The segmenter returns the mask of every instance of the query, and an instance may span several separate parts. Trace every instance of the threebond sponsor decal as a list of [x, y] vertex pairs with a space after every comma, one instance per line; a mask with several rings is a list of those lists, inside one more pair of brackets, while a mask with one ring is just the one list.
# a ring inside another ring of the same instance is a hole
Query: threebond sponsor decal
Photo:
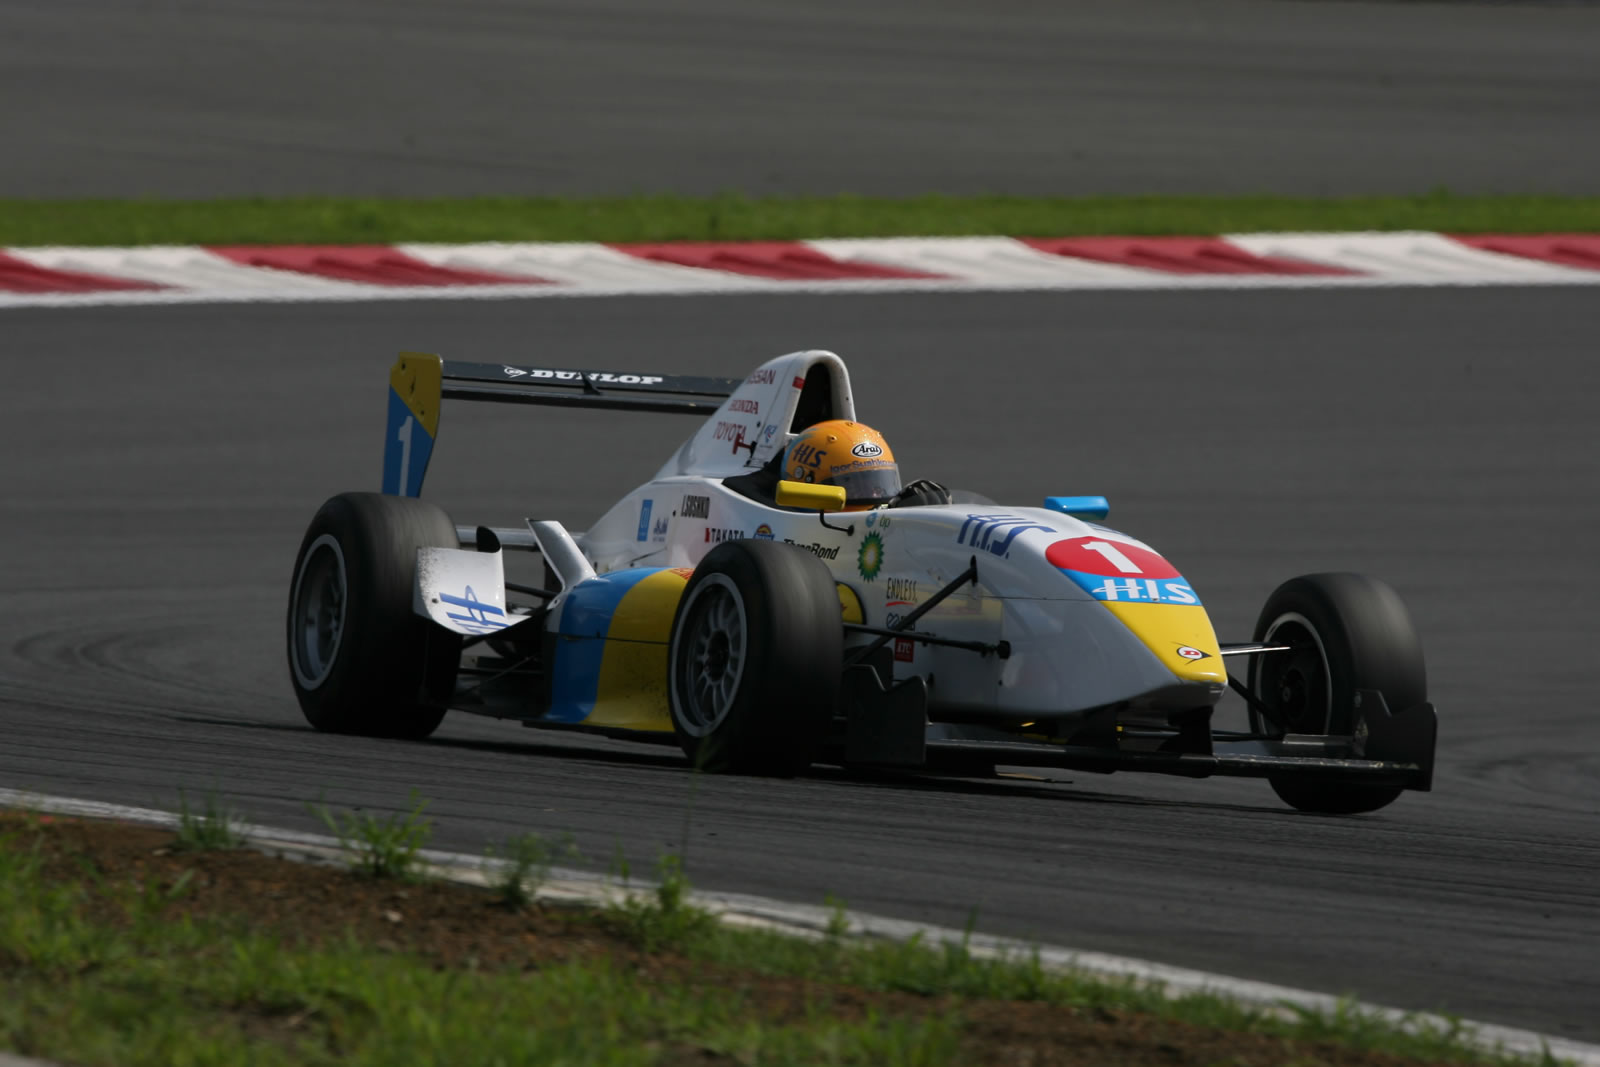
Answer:
[[794, 546], [802, 550], [810, 552], [818, 558], [831, 561], [837, 559], [839, 551], [838, 546], [826, 546], [816, 542], [806, 543], [800, 543], [786, 538], [784, 543]]
[[1088, 537], [1056, 541], [1046, 551], [1047, 560], [1094, 598], [1104, 602], [1128, 602], [1200, 605], [1201, 601], [1187, 582], [1162, 556], [1148, 549], [1125, 542]]

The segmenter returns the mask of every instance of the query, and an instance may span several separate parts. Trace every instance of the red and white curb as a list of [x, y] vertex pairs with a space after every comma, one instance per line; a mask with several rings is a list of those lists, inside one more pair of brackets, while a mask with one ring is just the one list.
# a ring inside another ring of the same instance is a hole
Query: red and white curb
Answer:
[[[1205, 993], [1289, 1014], [1307, 1010], [1327, 1017], [1354, 1012], [1414, 1032], [1456, 1032], [1475, 1047], [1547, 1061], [1549, 1056], [1585, 1067], [1600, 1067], [1600, 1046], [1526, 1030], [1371, 1005], [1326, 994], [1101, 953], [1081, 951], [857, 912], [802, 905], [749, 895], [693, 891], [689, 902], [714, 914], [727, 925], [768, 930], [811, 939], [824, 938], [843, 920], [847, 937], [907, 941], [917, 936], [924, 944], [963, 944], [976, 956], [1030, 959], [1035, 953], [1045, 969], [1148, 984], [1172, 998]], [[0, 808], [177, 827], [179, 820], [175, 813], [0, 788]], [[626, 897], [651, 895], [655, 887], [648, 883], [618, 884], [592, 872], [557, 868], [537, 889], [538, 898], [556, 904], [602, 906]], [[238, 823], [235, 828], [258, 850], [294, 859], [335, 863], [345, 855], [340, 843], [331, 837]], [[429, 850], [420, 853], [430, 876], [465, 884], [486, 885], [497, 868], [483, 857]]]
[[289, 302], [437, 298], [532, 298], [640, 294], [1280, 288], [1406, 286], [1586, 285], [1600, 284], [1600, 235], [1449, 235], [1427, 232], [1242, 234], [1217, 237], [943, 238], [826, 239], [805, 241], [637, 244], [559, 243], [404, 244], [355, 246], [163, 246], [118, 248], [40, 247], [0, 249], [0, 307], [277, 301]]

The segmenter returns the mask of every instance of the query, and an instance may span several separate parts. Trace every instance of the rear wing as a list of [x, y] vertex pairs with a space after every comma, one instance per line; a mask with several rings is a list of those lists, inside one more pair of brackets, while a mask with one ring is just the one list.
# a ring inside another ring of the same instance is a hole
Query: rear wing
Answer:
[[589, 371], [445, 360], [434, 354], [402, 352], [391, 370], [382, 487], [384, 494], [418, 497], [438, 433], [440, 408], [445, 399], [699, 415], [708, 417], [741, 384], [743, 379]]

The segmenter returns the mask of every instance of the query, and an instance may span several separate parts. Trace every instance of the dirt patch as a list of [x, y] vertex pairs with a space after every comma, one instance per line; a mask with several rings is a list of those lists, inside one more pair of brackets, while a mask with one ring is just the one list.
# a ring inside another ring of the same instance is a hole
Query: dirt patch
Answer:
[[[12, 837], [12, 847], [39, 847], [51, 879], [78, 882], [91, 870], [108, 884], [168, 888], [187, 878], [185, 892], [169, 908], [176, 913], [237, 923], [311, 946], [353, 938], [382, 950], [416, 954], [440, 969], [532, 970], [572, 960], [604, 957], [653, 979], [682, 980], [740, 991], [753, 1012], [772, 1022], [806, 1022], [819, 1006], [848, 1021], [868, 1015], [920, 1019], [957, 1013], [966, 1021], [960, 1063], [1050, 1066], [1122, 1064], [1132, 1067], [1315, 1065], [1374, 1067], [1418, 1063], [1385, 1054], [1211, 1029], [1130, 1012], [1077, 1010], [1034, 1002], [969, 1000], [876, 992], [810, 980], [750, 974], [666, 954], [649, 955], [582, 913], [550, 908], [509, 909], [485, 890], [442, 883], [398, 883], [366, 879], [339, 868], [298, 863], [248, 851], [178, 852], [172, 831], [127, 824], [0, 813], [0, 837]], [[124, 921], [120, 906], [100, 896], [90, 897], [91, 915], [108, 922]], [[292, 1020], [258, 1019], [245, 1024], [248, 1031], [290, 1025]], [[733, 1061], [686, 1051], [682, 1063], [714, 1064]]]

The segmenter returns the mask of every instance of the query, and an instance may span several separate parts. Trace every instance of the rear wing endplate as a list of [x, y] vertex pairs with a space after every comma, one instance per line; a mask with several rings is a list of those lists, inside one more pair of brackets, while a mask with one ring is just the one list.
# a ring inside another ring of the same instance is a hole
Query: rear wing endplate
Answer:
[[382, 492], [393, 495], [418, 497], [438, 432], [440, 407], [448, 399], [709, 416], [742, 382], [735, 378], [642, 374], [449, 361], [435, 354], [402, 352], [391, 370], [385, 442]]

